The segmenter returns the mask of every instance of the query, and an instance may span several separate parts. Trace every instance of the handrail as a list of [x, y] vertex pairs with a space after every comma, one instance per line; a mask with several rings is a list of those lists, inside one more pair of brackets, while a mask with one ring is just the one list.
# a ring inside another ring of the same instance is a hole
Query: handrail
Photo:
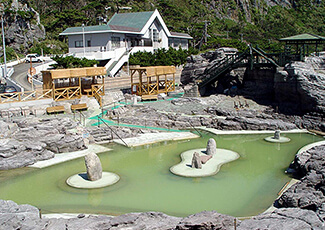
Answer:
[[191, 126], [195, 131], [199, 133], [200, 137], [202, 137], [202, 134], [195, 128], [191, 122], [192, 121], [188, 121]]
[[128, 147], [130, 146], [115, 132], [110, 126], [109, 128], [109, 125], [104, 121], [106, 120], [104, 120], [99, 116], [97, 116], [98, 120], [102, 121], [111, 131], [112, 132]]
[[[86, 118], [85, 115], [82, 113], [83, 112], [78, 110], [79, 114], [80, 124], [84, 123], [83, 124], [83, 126], [85, 126], [85, 122]], [[75, 109], [73, 113], [74, 113], [74, 120], [76, 120], [75, 113]], [[81, 121], [81, 116], [83, 118]]]
[[228, 58], [224, 58], [218, 66], [219, 67], [214, 68], [210, 68], [206, 71], [205, 72], [206, 74], [210, 74], [214, 71], [212, 70], [217, 70], [218, 74], [205, 78], [199, 85], [200, 87], [204, 86], [210, 82], [232, 66], [233, 64], [241, 62], [247, 54], [248, 48], [247, 50], [239, 55], [234, 59], [233, 58], [230, 62]]

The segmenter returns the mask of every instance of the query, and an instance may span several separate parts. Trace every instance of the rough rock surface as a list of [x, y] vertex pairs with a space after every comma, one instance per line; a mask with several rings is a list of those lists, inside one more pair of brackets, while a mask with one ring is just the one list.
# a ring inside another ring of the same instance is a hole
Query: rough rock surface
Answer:
[[[29, 49], [31, 45], [45, 38], [45, 31], [44, 27], [40, 22], [40, 17], [38, 13], [32, 8], [24, 4], [17, 0], [12, 1], [8, 1], [8, 3], [5, 3], [5, 7], [7, 10], [4, 17], [6, 31], [5, 29], [6, 46], [7, 45], [13, 48], [17, 51], [20, 51]], [[11, 3], [11, 6], [6, 4]]]
[[0, 200], [0, 229], [19, 229], [54, 230], [58, 229], [75, 230], [83, 229], [114, 230], [121, 229], [162, 230], [195, 230], [193, 229], [206, 230], [218, 229], [223, 230], [231, 230], [235, 228], [235, 222], [238, 230], [265, 229], [293, 229], [298, 230], [309, 229], [313, 229], [317, 230], [324, 229], [324, 221], [313, 211], [294, 208], [279, 209], [271, 213], [262, 214], [252, 218], [241, 221], [235, 221], [235, 217], [220, 214], [214, 211], [206, 211], [188, 216], [183, 218], [170, 216], [157, 212], [135, 213], [130, 213], [115, 217], [107, 216], [99, 216], [79, 214], [77, 218], [63, 219], [65, 218], [40, 218], [38, 209], [29, 205], [18, 205], [12, 201], [8, 201]]
[[34, 163], [37, 161], [53, 158], [55, 153], [69, 152], [84, 149], [86, 148], [82, 135], [71, 133], [66, 130], [75, 128], [77, 124], [66, 118], [62, 119], [53, 118], [51, 119], [41, 119], [28, 117], [20, 120], [14, 123], [10, 122], [0, 121], [0, 125], [1, 129], [0, 134], [2, 138], [0, 140], [0, 170], [23, 167]]
[[102, 178], [102, 168], [100, 160], [98, 156], [94, 153], [90, 153], [85, 156], [85, 163], [87, 171], [87, 176], [90, 181], [94, 181], [98, 180]]
[[208, 155], [212, 155], [216, 154], [217, 145], [215, 139], [211, 138], [210, 138], [207, 143], [206, 154]]
[[241, 222], [237, 228], [238, 230], [255, 229], [266, 229], [270, 230], [287, 229], [298, 230], [313, 229], [317, 230], [324, 229], [325, 226], [324, 223], [316, 213], [312, 211], [294, 208], [282, 208], [275, 211], [271, 213], [262, 214], [254, 217], [252, 219], [248, 219]]
[[[230, 93], [232, 96], [237, 94], [253, 98], [260, 101], [274, 106], [283, 113], [292, 114], [305, 114], [309, 112], [319, 113], [317, 115], [324, 118], [325, 108], [325, 87], [323, 83], [325, 79], [325, 57], [308, 57], [305, 62], [293, 62], [286, 65], [284, 69], [268, 68], [258, 68], [251, 70], [247, 68], [245, 72], [241, 69], [236, 69], [224, 75], [220, 75], [215, 83], [206, 89], [199, 89], [207, 95], [218, 93]], [[181, 79], [182, 85], [186, 85], [194, 83], [201, 79], [206, 78], [208, 73], [214, 74], [214, 69], [222, 59], [224, 55], [218, 55], [220, 48], [215, 51], [189, 57], [182, 72]], [[231, 92], [234, 85], [237, 91]]]
[[312, 64], [304, 62], [293, 62], [285, 67], [284, 71], [280, 71], [275, 75], [274, 84], [274, 90], [275, 100], [279, 102], [279, 106], [281, 111], [289, 112], [294, 111], [300, 111], [303, 113], [313, 111], [324, 114], [325, 112], [325, 87], [323, 83], [325, 80], [325, 74], [318, 72], [313, 68]]
[[277, 201], [276, 204], [279, 207], [298, 207], [304, 209], [308, 209], [317, 212], [324, 221], [325, 217], [325, 170], [324, 166], [325, 160], [325, 145], [321, 145], [300, 153], [296, 155], [294, 163], [290, 167], [296, 176], [302, 177], [301, 181], [297, 183], [290, 188], [285, 192], [282, 195]]

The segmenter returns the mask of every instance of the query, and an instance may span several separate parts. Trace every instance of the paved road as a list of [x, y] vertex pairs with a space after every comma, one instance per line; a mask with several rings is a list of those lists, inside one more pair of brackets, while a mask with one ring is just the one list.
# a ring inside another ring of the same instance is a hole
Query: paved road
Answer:
[[[29, 91], [32, 89], [31, 85], [27, 80], [27, 72], [30, 67], [30, 63], [22, 63], [15, 66], [14, 67], [14, 73], [11, 77], [15, 82], [22, 86], [25, 90], [25, 91]], [[33, 67], [35, 67], [42, 64], [43, 63], [33, 63]], [[49, 62], [51, 61], [47, 61], [45, 63]]]

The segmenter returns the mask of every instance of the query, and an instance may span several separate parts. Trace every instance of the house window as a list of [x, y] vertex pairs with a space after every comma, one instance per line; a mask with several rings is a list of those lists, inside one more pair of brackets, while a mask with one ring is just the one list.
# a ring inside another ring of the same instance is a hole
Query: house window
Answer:
[[159, 36], [157, 29], [153, 29], [153, 40], [154, 42], [158, 42]]
[[168, 41], [168, 45], [172, 47], [173, 45], [173, 39], [169, 38]]
[[83, 47], [83, 41], [81, 40], [79, 41], [75, 41], [75, 47]]
[[88, 40], [87, 43], [87, 47], [91, 47], [91, 40]]
[[186, 39], [182, 39], [181, 42], [181, 46], [182, 48], [186, 48], [188, 44], [188, 40]]
[[112, 47], [115, 48], [119, 48], [120, 46], [120, 37], [112, 37], [114, 36], [111, 37], [112, 43]]
[[180, 39], [175, 39], [174, 42], [174, 48], [179, 48], [177, 47], [181, 46], [181, 42]]

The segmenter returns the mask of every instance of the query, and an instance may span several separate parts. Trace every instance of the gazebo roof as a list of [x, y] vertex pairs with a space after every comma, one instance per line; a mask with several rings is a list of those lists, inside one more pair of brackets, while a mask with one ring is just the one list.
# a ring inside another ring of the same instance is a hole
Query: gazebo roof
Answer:
[[106, 75], [106, 71], [105, 67], [87, 67], [83, 68], [79, 68], [63, 69], [50, 70], [42, 71], [43, 74], [48, 74], [50, 75], [52, 79], [72, 78], [79, 77], [86, 77], [95, 76]]
[[145, 71], [147, 76], [156, 76], [168, 74], [174, 74], [176, 71], [175, 66], [150, 66], [146, 67], [140, 67], [130, 68], [130, 70], [141, 71]]
[[319, 36], [320, 35], [316, 35], [309, 33], [303, 33], [305, 34], [301, 34], [288, 37], [279, 39], [281, 41], [283, 41], [292, 43], [296, 43], [313, 42], [325, 42], [325, 37]]

